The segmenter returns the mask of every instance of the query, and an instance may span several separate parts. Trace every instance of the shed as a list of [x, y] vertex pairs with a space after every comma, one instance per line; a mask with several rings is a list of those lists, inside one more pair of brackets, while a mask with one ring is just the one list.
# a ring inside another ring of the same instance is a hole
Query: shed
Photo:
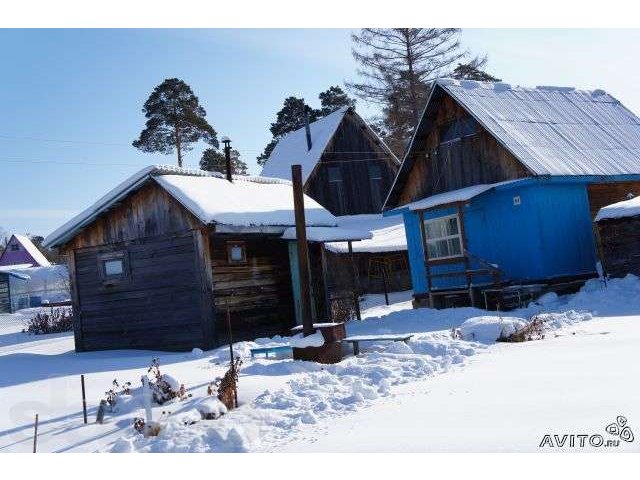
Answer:
[[[291, 183], [284, 180], [259, 177], [234, 176], [231, 183], [218, 174], [164, 166], [150, 166], [134, 174], [46, 238], [45, 245], [58, 247], [68, 255], [74, 311], [74, 330], [76, 351], [124, 348], [187, 350], [197, 347], [209, 349], [228, 340], [225, 319], [227, 307], [231, 313], [234, 340], [240, 340], [285, 333], [294, 323], [294, 310], [287, 244], [280, 238], [284, 231], [295, 224]], [[311, 227], [331, 227], [336, 225], [335, 217], [310, 198], [305, 198], [307, 225]]]
[[635, 197], [603, 207], [598, 213], [595, 219], [600, 259], [604, 275], [614, 277], [623, 277], [630, 273], [640, 277], [640, 197]]
[[311, 148], [307, 142], [305, 127], [301, 128], [283, 137], [277, 144], [263, 168], [262, 174], [270, 177], [289, 178], [291, 164], [302, 163], [305, 193], [338, 217], [338, 223], [342, 228], [373, 232], [373, 238], [354, 244], [353, 254], [349, 253], [347, 243], [340, 245], [327, 243], [324, 253], [328, 262], [329, 286], [335, 292], [354, 289], [352, 263], [355, 262], [358, 275], [357, 288], [360, 293], [379, 293], [383, 291], [383, 275], [389, 275], [389, 289], [397, 290], [410, 288], [406, 242], [396, 240], [404, 237], [402, 219], [382, 218], [382, 206], [399, 166], [399, 161], [379, 137], [352, 108], [345, 107], [309, 124]]
[[309, 124], [310, 135], [308, 144], [305, 127], [288, 134], [279, 140], [264, 166], [262, 172], [262, 176], [290, 179], [291, 164], [301, 164], [305, 193], [335, 215], [377, 214], [381, 212], [382, 205], [397, 171], [399, 162], [395, 156], [379, 137], [351, 107], [344, 107], [316, 121]]
[[564, 87], [520, 87], [507, 84], [442, 79], [436, 82], [385, 205], [385, 215], [401, 214], [404, 220], [416, 305], [476, 304], [488, 307], [486, 292], [496, 295], [493, 307], [506, 302], [502, 296], [518, 287], [539, 287], [538, 291], [579, 283], [596, 274], [596, 249], [592, 221], [599, 209], [630, 194], [640, 195], [640, 119], [603, 90], [585, 91]]

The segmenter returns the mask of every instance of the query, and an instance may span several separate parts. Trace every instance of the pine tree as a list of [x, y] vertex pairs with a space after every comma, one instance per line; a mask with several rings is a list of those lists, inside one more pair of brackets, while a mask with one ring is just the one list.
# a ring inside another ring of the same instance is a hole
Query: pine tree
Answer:
[[[204, 149], [200, 163], [200, 169], [202, 170], [226, 174], [226, 162], [225, 153], [213, 148]], [[240, 153], [234, 149], [231, 152], [231, 158], [232, 174], [241, 175], [247, 175], [247, 166], [245, 162], [240, 159]]]
[[415, 28], [377, 29], [367, 28], [352, 36], [354, 46], [352, 53], [359, 66], [358, 73], [364, 80], [360, 83], [346, 83], [348, 87], [359, 97], [366, 101], [382, 105], [384, 123], [389, 135], [385, 140], [395, 153], [401, 156], [416, 126], [429, 94], [431, 83], [438, 77], [449, 71], [451, 66], [467, 54], [461, 50], [459, 42], [459, 29], [445, 28]]
[[482, 57], [476, 57], [466, 63], [459, 63], [450, 76], [456, 79], [463, 79], [487, 82], [500, 82], [500, 79], [484, 71], [487, 61], [487, 56]]
[[176, 150], [178, 166], [183, 167], [183, 152], [190, 150], [193, 144], [201, 140], [217, 148], [218, 144], [216, 131], [206, 120], [206, 111], [199, 103], [198, 98], [184, 81], [175, 78], [165, 80], [155, 88], [145, 103], [142, 110], [147, 119], [145, 128], [140, 134], [139, 138], [133, 142], [133, 146], [145, 152], [171, 154]]
[[341, 87], [337, 86], [332, 86], [325, 91], [320, 93], [318, 97], [321, 102], [320, 116], [323, 117], [343, 107], [350, 107], [355, 108], [356, 100], [348, 96], [348, 94], [343, 91]]

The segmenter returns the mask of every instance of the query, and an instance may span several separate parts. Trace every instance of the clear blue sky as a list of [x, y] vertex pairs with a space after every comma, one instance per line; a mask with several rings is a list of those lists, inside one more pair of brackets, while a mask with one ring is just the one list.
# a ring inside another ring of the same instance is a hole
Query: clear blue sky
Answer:
[[[2, 191], [0, 226], [11, 232], [45, 235], [90, 204], [137, 169], [152, 163], [175, 163], [175, 157], [140, 153], [130, 145], [145, 123], [140, 108], [155, 85], [169, 77], [183, 78], [194, 89], [208, 113], [207, 118], [221, 135], [229, 135], [254, 174], [259, 172], [254, 159], [270, 138], [268, 127], [287, 95], [302, 96], [313, 105], [319, 92], [356, 76], [348, 30], [237, 30], [0, 30], [0, 184]], [[640, 114], [640, 89], [635, 53], [640, 40], [640, 30], [509, 30], [469, 29], [462, 32], [463, 45], [474, 53], [489, 54], [489, 71], [507, 82], [524, 85], [555, 85], [606, 89], [634, 111]], [[186, 164], [196, 167], [203, 146], [198, 146], [186, 156]], [[376, 110], [359, 102], [358, 109], [367, 117]], [[40, 139], [73, 141], [44, 141]]]

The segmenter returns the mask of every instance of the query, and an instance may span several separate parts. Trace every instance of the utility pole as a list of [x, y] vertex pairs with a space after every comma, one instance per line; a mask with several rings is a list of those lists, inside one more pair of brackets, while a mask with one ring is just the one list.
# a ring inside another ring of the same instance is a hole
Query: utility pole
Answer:
[[226, 179], [230, 182], [232, 182], [232, 173], [231, 152], [231, 148], [230, 146], [231, 140], [228, 136], [224, 136], [221, 140], [224, 145], [225, 158], [226, 164]]
[[303, 336], [314, 334], [310, 297], [309, 272], [308, 245], [306, 235], [306, 222], [305, 215], [301, 165], [291, 165], [293, 188], [295, 219], [299, 274], [301, 302], [301, 309], [303, 329]]

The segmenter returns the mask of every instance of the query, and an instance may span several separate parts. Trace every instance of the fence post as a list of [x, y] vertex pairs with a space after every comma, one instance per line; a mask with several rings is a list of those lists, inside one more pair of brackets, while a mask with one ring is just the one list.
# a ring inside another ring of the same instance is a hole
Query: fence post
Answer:
[[36, 453], [37, 449], [37, 440], [38, 430], [39, 416], [40, 415], [36, 414], [35, 419], [34, 429], [33, 448], [33, 453]]
[[382, 273], [383, 281], [384, 294], [385, 298], [385, 303], [388, 307], [389, 304], [388, 287], [387, 279], [386, 268], [387, 267], [383, 267]]
[[84, 424], [87, 424], [87, 407], [86, 402], [85, 383], [84, 374], [81, 374], [81, 382], [82, 398], [83, 412], [83, 416]]

